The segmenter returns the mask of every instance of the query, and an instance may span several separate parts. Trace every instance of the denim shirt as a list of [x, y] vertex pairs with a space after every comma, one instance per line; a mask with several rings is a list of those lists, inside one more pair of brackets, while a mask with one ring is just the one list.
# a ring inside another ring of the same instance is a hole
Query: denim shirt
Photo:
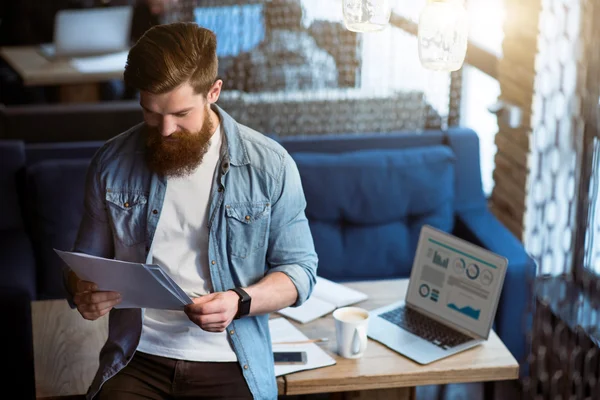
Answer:
[[[277, 271], [285, 273], [295, 285], [298, 295], [295, 306], [302, 304], [310, 296], [316, 280], [317, 257], [305, 212], [306, 203], [298, 170], [294, 161], [281, 146], [269, 138], [238, 123], [216, 105], [212, 108], [220, 117], [225, 134], [219, 163], [212, 185], [208, 220], [209, 238], [208, 255], [213, 288], [218, 292], [237, 287], [246, 287], [256, 283], [266, 275]], [[73, 250], [97, 256], [135, 262], [150, 262], [152, 242], [161, 213], [167, 181], [147, 168], [145, 161], [145, 138], [141, 124], [107, 142], [94, 156], [87, 174], [84, 213]], [[234, 320], [226, 329], [249, 388], [255, 399], [277, 399], [277, 391], [267, 314]], [[126, 366], [133, 356], [141, 337], [143, 309], [112, 309], [109, 315], [109, 336], [100, 353], [99, 369], [87, 393], [87, 399], [93, 398], [105, 382]]]

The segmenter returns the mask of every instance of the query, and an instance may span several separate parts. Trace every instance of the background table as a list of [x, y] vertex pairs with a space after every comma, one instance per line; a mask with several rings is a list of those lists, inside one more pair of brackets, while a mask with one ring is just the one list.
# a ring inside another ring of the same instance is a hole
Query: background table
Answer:
[[107, 71], [90, 73], [78, 71], [71, 63], [69, 59], [50, 60], [40, 53], [38, 46], [0, 47], [0, 55], [21, 77], [25, 86], [42, 86], [46, 85], [59, 87], [60, 102], [94, 102], [100, 100], [99, 83], [115, 79], [122, 79], [124, 66]]

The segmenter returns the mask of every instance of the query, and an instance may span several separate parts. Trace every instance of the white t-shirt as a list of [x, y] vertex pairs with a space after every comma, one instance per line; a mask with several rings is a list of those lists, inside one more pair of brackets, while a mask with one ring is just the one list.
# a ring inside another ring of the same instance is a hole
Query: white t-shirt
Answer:
[[[211, 282], [208, 259], [208, 231], [207, 224], [212, 183], [219, 159], [223, 133], [219, 124], [211, 139], [209, 148], [198, 168], [191, 175], [181, 178], [168, 178], [165, 199], [153, 242], [153, 262], [161, 266], [191, 298], [211, 292]], [[150, 354], [183, 360], [221, 362], [238, 360], [227, 337], [227, 332], [213, 333], [205, 331], [192, 322], [183, 311], [146, 309], [144, 315], [142, 334], [137, 350]]]

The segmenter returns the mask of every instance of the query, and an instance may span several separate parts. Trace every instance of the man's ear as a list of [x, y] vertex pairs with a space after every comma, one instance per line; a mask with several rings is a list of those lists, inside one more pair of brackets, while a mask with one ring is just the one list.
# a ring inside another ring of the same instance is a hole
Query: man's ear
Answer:
[[213, 104], [213, 103], [217, 102], [218, 98], [219, 98], [223, 83], [222, 79], [217, 79], [213, 85], [210, 89], [207, 95], [207, 100], [209, 104]]

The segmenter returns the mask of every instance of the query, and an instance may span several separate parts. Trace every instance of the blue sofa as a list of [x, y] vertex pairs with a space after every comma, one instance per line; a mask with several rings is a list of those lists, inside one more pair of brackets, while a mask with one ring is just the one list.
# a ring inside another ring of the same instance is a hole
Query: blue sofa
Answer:
[[[536, 267], [518, 240], [489, 212], [481, 184], [478, 137], [471, 129], [452, 129], [447, 132], [434, 131], [336, 135], [275, 138], [288, 150], [298, 165], [307, 201], [307, 214], [320, 260], [318, 275], [337, 281], [344, 281], [409, 277], [420, 226], [427, 223], [507, 257], [509, 266], [494, 326], [497, 333], [516, 358], [523, 364], [526, 354], [526, 339], [524, 327], [529, 293], [528, 285]], [[90, 158], [102, 143], [97, 141], [68, 143], [26, 144], [0, 140], [0, 205], [0, 234], [4, 239], [0, 249], [2, 294], [26, 310], [31, 299], [64, 298], [60, 261], [51, 248], [69, 249], [74, 240], [82, 211], [84, 177]], [[11, 349], [15, 357], [32, 354], [30, 342], [31, 327], [24, 325], [19, 313], [13, 315], [15, 330], [25, 332], [19, 346]]]

